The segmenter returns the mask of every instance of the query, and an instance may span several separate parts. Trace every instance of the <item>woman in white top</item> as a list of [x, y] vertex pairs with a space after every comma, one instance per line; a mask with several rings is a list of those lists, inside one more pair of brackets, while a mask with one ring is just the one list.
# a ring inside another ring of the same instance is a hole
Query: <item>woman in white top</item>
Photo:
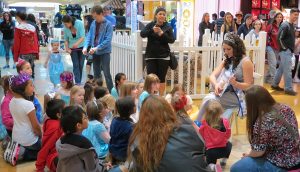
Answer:
[[[250, 37], [252, 41], [254, 41], [253, 39], [254, 37], [257, 41], [258, 40], [259, 34], [259, 33], [262, 29], [262, 23], [261, 21], [257, 19], [257, 21], [256, 19], [253, 23], [253, 28], [248, 34]], [[254, 42], [251, 43], [254, 44]]]
[[28, 100], [27, 101], [28, 97], [33, 95], [34, 89], [33, 83], [29, 75], [25, 74], [21, 74], [17, 76], [14, 76], [11, 80], [11, 89], [13, 92], [14, 97], [12, 99], [9, 105], [9, 108], [14, 120], [14, 124], [12, 134], [12, 140], [18, 143], [20, 146], [7, 147], [9, 148], [4, 152], [12, 156], [11, 157], [6, 159], [14, 165], [15, 165], [18, 160], [36, 160], [38, 152], [41, 147], [41, 142], [40, 138], [42, 134], [41, 128], [38, 123], [35, 113], [35, 108], [32, 102]]

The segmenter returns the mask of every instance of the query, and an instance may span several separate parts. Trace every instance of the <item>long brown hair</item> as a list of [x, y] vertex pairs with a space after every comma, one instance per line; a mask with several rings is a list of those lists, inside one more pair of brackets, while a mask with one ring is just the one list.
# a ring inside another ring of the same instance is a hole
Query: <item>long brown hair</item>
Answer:
[[[235, 24], [233, 15], [229, 12], [227, 12], [226, 14], [225, 12], [224, 21], [224, 27], [225, 31], [229, 31], [229, 28], [232, 27], [234, 31], [235, 29]], [[227, 22], [226, 16], [227, 18], [227, 16], [231, 16], [232, 18], [232, 19], [231, 23]]]
[[204, 118], [210, 127], [217, 129], [220, 129], [220, 117], [223, 113], [224, 110], [223, 110], [222, 106], [218, 101], [214, 100], [210, 100], [208, 103], [208, 104], [205, 109], [205, 113]]
[[[141, 108], [139, 121], [136, 125], [130, 138], [129, 143], [129, 149], [133, 145], [136, 140], [138, 141], [138, 148], [139, 154], [135, 157], [137, 165], [141, 167], [143, 172], [150, 172], [154, 171], [159, 165], [161, 160], [170, 135], [173, 131], [176, 126], [178, 126], [178, 121], [174, 111], [168, 102], [163, 98], [159, 96], [150, 95], [144, 102]], [[128, 149], [129, 161], [132, 157], [132, 152]]]
[[245, 97], [247, 109], [247, 117], [246, 124], [249, 142], [251, 143], [253, 138], [253, 127], [257, 120], [258, 120], [259, 124], [259, 129], [260, 131], [262, 116], [263, 118], [264, 114], [271, 111], [273, 106], [277, 103], [276, 102], [272, 96], [270, 94], [264, 87], [256, 85], [255, 85], [251, 87], [246, 91]]
[[125, 82], [122, 86], [121, 84], [120, 91], [120, 96], [118, 97], [122, 98], [127, 96], [131, 96], [132, 89], [133, 90], [137, 88], [137, 84], [133, 82]]
[[[202, 19], [202, 20], [200, 21], [205, 22], [205, 18], [208, 14], [209, 17], [209, 13], [207, 12], [203, 14]], [[208, 22], [209, 22], [209, 21], [208, 20]]]
[[144, 86], [144, 91], [146, 91], [150, 94], [151, 94], [152, 86], [153, 83], [160, 83], [160, 81], [157, 75], [153, 74], [150, 74], [146, 76]]

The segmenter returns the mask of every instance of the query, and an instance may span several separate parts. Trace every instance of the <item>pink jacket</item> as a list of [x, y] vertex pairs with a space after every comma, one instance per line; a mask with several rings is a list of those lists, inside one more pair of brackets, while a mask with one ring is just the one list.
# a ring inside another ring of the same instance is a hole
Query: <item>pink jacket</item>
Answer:
[[225, 127], [226, 131], [227, 132], [222, 132], [216, 129], [209, 126], [205, 120], [202, 121], [202, 125], [200, 126], [199, 131], [203, 138], [205, 142], [206, 146], [207, 149], [216, 148], [226, 147], [227, 142], [231, 135], [231, 131], [229, 122], [225, 119], [223, 119], [223, 123]]
[[8, 92], [7, 92], [6, 96], [4, 98], [2, 103], [1, 104], [1, 111], [2, 121], [6, 129], [11, 130], [13, 129], [13, 118], [10, 112], [9, 107], [10, 102], [13, 97], [12, 93]]

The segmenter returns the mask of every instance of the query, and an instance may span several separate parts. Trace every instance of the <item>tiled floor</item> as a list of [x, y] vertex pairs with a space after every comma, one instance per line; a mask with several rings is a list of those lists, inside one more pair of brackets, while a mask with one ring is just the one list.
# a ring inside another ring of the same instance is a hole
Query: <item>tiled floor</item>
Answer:
[[[249, 151], [249, 144], [247, 140], [245, 128], [245, 119], [238, 119], [239, 134], [236, 136], [235, 125], [232, 126], [233, 132], [232, 142], [233, 144], [233, 149], [226, 168], [224, 171], [229, 171], [230, 166], [235, 162], [241, 158], [242, 153]], [[36, 92], [42, 104], [43, 102], [42, 96], [48, 91], [52, 89], [52, 85], [51, 84], [48, 77], [47, 70], [43, 67], [43, 63], [45, 59], [46, 54], [45, 49], [42, 49], [41, 58], [39, 61], [36, 61], [36, 78], [34, 82], [36, 88]], [[15, 167], [13, 167], [5, 162], [4, 162], [2, 157], [2, 153], [0, 150], [0, 172], [30, 172], [35, 170], [34, 162], [20, 164]], [[300, 120], [300, 94], [294, 97], [290, 96], [287, 96], [277, 92], [272, 92], [272, 96], [273, 95], [277, 101], [285, 103], [291, 106], [295, 110], [297, 115], [298, 121]], [[65, 61], [65, 65], [67, 70], [71, 70], [71, 61], [69, 56], [67, 56]], [[11, 69], [7, 70], [2, 70], [2, 75], [9, 74], [16, 74], [15, 70]], [[194, 102], [196, 108], [200, 105], [201, 101], [196, 99]], [[295, 90], [300, 92], [300, 84], [295, 84]], [[0, 64], [4, 64], [4, 58], [0, 56]], [[1, 89], [0, 92], [0, 99], [3, 94]], [[268, 86], [265, 87], [269, 88]], [[196, 111], [197, 109], [193, 110]]]

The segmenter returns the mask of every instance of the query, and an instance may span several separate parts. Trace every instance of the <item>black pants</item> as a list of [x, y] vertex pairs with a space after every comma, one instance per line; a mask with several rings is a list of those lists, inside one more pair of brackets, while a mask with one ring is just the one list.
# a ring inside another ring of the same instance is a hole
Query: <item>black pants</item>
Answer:
[[207, 164], [214, 163], [212, 164], [216, 164], [217, 160], [217, 159], [224, 158], [229, 158], [231, 152], [232, 146], [233, 145], [229, 142], [228, 141], [226, 147], [220, 148], [216, 148], [208, 149], [206, 152], [206, 156]]
[[37, 160], [37, 156], [39, 151], [40, 151], [41, 147], [41, 140], [39, 139], [36, 143], [30, 146], [22, 146], [26, 149], [25, 150], [23, 157], [23, 160], [26, 161]]
[[20, 58], [30, 63], [32, 70], [32, 78], [36, 77], [35, 76], [35, 71], [34, 73], [35, 69], [34, 71], [35, 66], [34, 61], [37, 57], [37, 54], [23, 54], [25, 55], [20, 55]]
[[[292, 78], [294, 78], [296, 73], [299, 59], [299, 55], [295, 55], [295, 66], [293, 70], [292, 71]], [[299, 72], [298, 75], [299, 77]]]
[[155, 59], [151, 60], [146, 60], [147, 74], [156, 74], [160, 80], [160, 83], [165, 83], [165, 80], [166, 76], [169, 66], [169, 60]]

